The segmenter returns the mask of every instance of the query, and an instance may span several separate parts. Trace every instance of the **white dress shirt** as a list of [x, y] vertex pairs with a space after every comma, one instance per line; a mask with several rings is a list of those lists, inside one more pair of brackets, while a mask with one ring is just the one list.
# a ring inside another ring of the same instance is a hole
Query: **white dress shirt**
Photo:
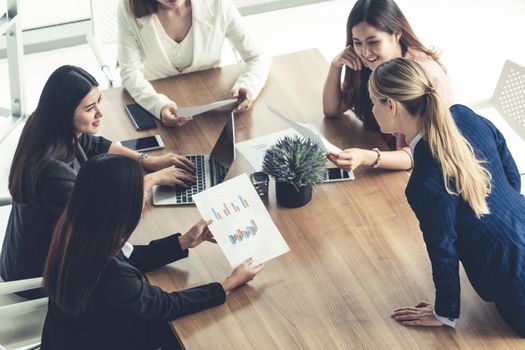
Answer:
[[249, 89], [256, 98], [264, 85], [271, 65], [271, 58], [265, 54], [260, 46], [248, 33], [241, 16], [231, 0], [192, 0], [192, 42], [191, 58], [188, 50], [180, 51], [180, 60], [173, 56], [173, 50], [165, 46], [167, 35], [155, 14], [136, 19], [132, 14], [128, 0], [120, 0], [117, 13], [119, 34], [118, 53], [118, 60], [123, 85], [136, 102], [158, 118], [162, 109], [166, 104], [173, 103], [168, 97], [155, 91], [149, 81], [181, 74], [177, 68], [181, 68], [184, 73], [216, 67], [220, 65], [223, 44], [225, 39], [229, 39], [246, 64], [245, 70], [236, 81], [232, 90], [242, 87]]
[[410, 142], [409, 146], [411, 150], [412, 154], [413, 156], [414, 154], [414, 150], [417, 144], [420, 140], [422, 138], [422, 134], [421, 133], [417, 133], [414, 137]]
[[185, 69], [191, 66], [193, 59], [193, 25], [187, 34], [181, 42], [178, 42], [172, 39], [165, 31], [160, 20], [156, 14], [153, 15], [155, 25], [159, 34], [159, 39], [164, 48], [165, 52], [167, 53], [171, 63], [177, 70], [181, 74]]
[[128, 258], [130, 257], [132, 253], [134, 248], [133, 245], [126, 241], [124, 245], [121, 250], [126, 258]]

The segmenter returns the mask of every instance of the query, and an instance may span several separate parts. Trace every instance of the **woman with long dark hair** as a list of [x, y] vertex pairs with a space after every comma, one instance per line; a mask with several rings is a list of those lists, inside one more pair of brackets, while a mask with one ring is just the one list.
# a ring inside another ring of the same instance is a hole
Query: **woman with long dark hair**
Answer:
[[[444, 69], [440, 63], [436, 52], [425, 47], [416, 36], [404, 14], [393, 0], [358, 0], [351, 11], [347, 23], [347, 37], [346, 48], [334, 58], [330, 66], [323, 93], [323, 110], [327, 117], [337, 116], [351, 109], [359, 119], [363, 121], [366, 128], [376, 131], [380, 131], [372, 113], [372, 106], [368, 93], [368, 80], [371, 73], [380, 63], [396, 57], [405, 57], [416, 61], [421, 64], [430, 77], [434, 85], [448, 105], [452, 104], [453, 98], [449, 80]], [[344, 170], [353, 170], [362, 165], [391, 169], [409, 169], [413, 166], [412, 155], [403, 135], [382, 134], [391, 151], [381, 151], [377, 148], [370, 150], [355, 148], [346, 149], [340, 154], [331, 153], [328, 158]], [[340, 84], [344, 66], [344, 82]]]
[[194, 248], [205, 240], [215, 241], [207, 227], [210, 222], [201, 220], [184, 235], [176, 234], [152, 242], [147, 246], [134, 246], [129, 259], [123, 254], [122, 248], [139, 222], [143, 206], [143, 182], [142, 169], [136, 161], [119, 155], [102, 155], [87, 161], [80, 170], [69, 201], [56, 226], [44, 271], [44, 287], [49, 296], [49, 306], [42, 337], [42, 349], [138, 349], [175, 348], [174, 340], [167, 323], [179, 317], [224, 303], [228, 291], [251, 280], [262, 269], [262, 265], [249, 268], [249, 260], [234, 270], [231, 276], [221, 283], [212, 283], [178, 292], [166, 292], [148, 282], [142, 273], [188, 256], [188, 248]]
[[[148, 157], [118, 145], [102, 137], [93, 136], [99, 130], [103, 115], [101, 107], [101, 95], [96, 80], [88, 73], [82, 69], [74, 66], [62, 66], [52, 73], [45, 85], [35, 112], [29, 117], [21, 135], [13, 160], [9, 176], [9, 189], [13, 199], [13, 203], [0, 258], [0, 276], [6, 281], [37, 277], [41, 276], [51, 237], [54, 226], [66, 203], [79, 169], [86, 160], [96, 155], [106, 153], [118, 153], [137, 160], [146, 168], [157, 171], [145, 176], [145, 190], [147, 191], [155, 184], [177, 183], [183, 185], [194, 180], [192, 173], [193, 165], [183, 157], [170, 153], [155, 157]], [[30, 298], [42, 296], [39, 290], [20, 294]]]
[[401, 132], [406, 136], [414, 155], [414, 167], [406, 189], [407, 200], [419, 221], [432, 267], [432, 275], [436, 289], [435, 304], [423, 301], [414, 306], [396, 309], [392, 315], [397, 321], [410, 326], [455, 326], [460, 313], [460, 295], [459, 264], [460, 260], [472, 285], [480, 297], [495, 304], [502, 317], [521, 337], [525, 337], [525, 215], [525, 198], [520, 194], [521, 182], [519, 172], [502, 135], [491, 122], [462, 105], [447, 106], [420, 65], [413, 61], [401, 58], [396, 58], [379, 65], [368, 79], [374, 114], [382, 131], [386, 133]]

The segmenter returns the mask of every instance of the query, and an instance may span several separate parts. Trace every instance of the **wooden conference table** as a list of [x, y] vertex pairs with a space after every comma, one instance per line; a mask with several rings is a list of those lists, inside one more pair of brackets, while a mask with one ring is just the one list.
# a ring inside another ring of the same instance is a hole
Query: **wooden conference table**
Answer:
[[[224, 305], [176, 320], [172, 324], [182, 344], [189, 349], [488, 349], [525, 348], [525, 341], [518, 339], [504, 323], [493, 305], [482, 301], [475, 293], [462, 271], [462, 312], [457, 328], [406, 328], [389, 317], [395, 307], [414, 305], [421, 299], [434, 301], [434, 289], [429, 261], [417, 221], [404, 196], [408, 173], [401, 171], [385, 171], [361, 167], [356, 172], [356, 181], [318, 185], [311, 202], [302, 208], [290, 209], [277, 205], [272, 183], [266, 207], [292, 251], [267, 263], [263, 271], [250, 284], [232, 292]], [[385, 146], [379, 135], [363, 130], [361, 123], [351, 114], [332, 119], [323, 118], [321, 96], [328, 65], [317, 49], [275, 57], [266, 86], [251, 110], [235, 118], [237, 142], [260, 136], [288, 127], [265, 107], [266, 102], [297, 120], [312, 123], [332, 142], [342, 148]], [[166, 144], [166, 150], [181, 154], [209, 153], [227, 118], [211, 113], [195, 117], [193, 122], [177, 129], [168, 129], [159, 126], [156, 130], [136, 132], [126, 117], [123, 105], [132, 101], [122, 88], [104, 90], [105, 117], [101, 134], [113, 140], [119, 140], [160, 133]], [[205, 242], [190, 252], [189, 258], [169, 265], [147, 274], [150, 281], [169, 292], [224, 279], [232, 270], [217, 245]], [[153, 83], [156, 89], [173, 98], [181, 107], [207, 103], [228, 98], [230, 89], [243, 66], [237, 65], [159, 80]], [[144, 244], [174, 232], [184, 232], [201, 218], [195, 206], [154, 207], [148, 204], [141, 222], [131, 238], [131, 242]], [[239, 153], [229, 176], [253, 171]]]

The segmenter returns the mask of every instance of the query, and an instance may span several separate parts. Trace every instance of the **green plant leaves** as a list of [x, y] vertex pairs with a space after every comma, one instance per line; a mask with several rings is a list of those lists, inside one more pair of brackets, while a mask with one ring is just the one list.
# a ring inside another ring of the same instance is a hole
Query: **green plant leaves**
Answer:
[[297, 136], [292, 137], [286, 136], [272, 146], [266, 151], [263, 163], [263, 171], [272, 176], [279, 182], [286, 182], [294, 184], [297, 187], [308, 186], [312, 186], [321, 182], [324, 177], [326, 160], [323, 149], [318, 145], [310, 140]]

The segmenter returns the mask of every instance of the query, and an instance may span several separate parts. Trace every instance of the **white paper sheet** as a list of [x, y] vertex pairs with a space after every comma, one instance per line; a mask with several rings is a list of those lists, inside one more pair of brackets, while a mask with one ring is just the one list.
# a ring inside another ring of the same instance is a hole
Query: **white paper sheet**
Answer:
[[269, 110], [279, 117], [303, 136], [303, 137], [308, 138], [313, 142], [318, 144], [322, 147], [325, 152], [329, 152], [340, 153], [342, 150], [333, 144], [328, 141], [313, 125], [299, 122], [293, 120], [283, 115], [282, 113], [270, 106], [267, 106]]
[[230, 99], [214, 102], [209, 104], [190, 107], [177, 108], [177, 117], [186, 117], [193, 116], [212, 110], [218, 109], [230, 105], [232, 105], [238, 100], [234, 98], [235, 99]]
[[302, 136], [298, 132], [291, 128], [289, 128], [273, 133], [269, 134], [242, 142], [236, 143], [236, 147], [237, 151], [241, 153], [248, 161], [253, 168], [257, 171], [261, 171], [265, 153], [269, 147], [277, 143], [278, 140], [286, 136]]
[[236, 267], [248, 258], [253, 257], [253, 266], [262, 263], [288, 252], [289, 248], [273, 221], [246, 174], [242, 174], [193, 196], [194, 201], [202, 217], [206, 219], [212, 219], [213, 223], [209, 225], [210, 230], [214, 236], [227, 259], [232, 267]]

